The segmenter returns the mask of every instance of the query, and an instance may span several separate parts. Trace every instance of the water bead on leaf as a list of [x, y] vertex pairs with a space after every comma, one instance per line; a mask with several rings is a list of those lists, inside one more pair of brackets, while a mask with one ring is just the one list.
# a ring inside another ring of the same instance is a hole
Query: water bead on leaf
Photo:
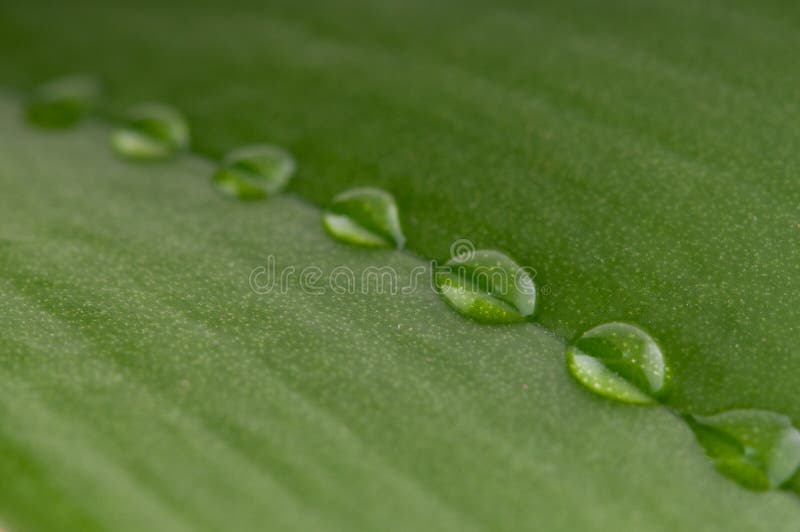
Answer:
[[287, 151], [277, 146], [269, 145], [254, 145], [235, 150], [227, 155], [213, 177], [214, 184], [219, 191], [228, 196], [243, 200], [257, 200], [266, 198], [281, 191], [286, 185], [295, 171], [295, 161]]
[[581, 384], [600, 395], [623, 402], [639, 404], [653, 404], [664, 392], [668, 383], [669, 371], [662, 352], [653, 338], [639, 327], [627, 323], [613, 322], [598, 326], [586, 332], [567, 348], [567, 365], [570, 372]]
[[99, 81], [91, 76], [75, 75], [51, 81], [37, 88], [27, 103], [25, 110], [28, 121], [36, 126], [53, 129], [61, 129], [73, 126], [86, 116], [99, 97], [101, 90], [101, 85]]
[[189, 129], [186, 121], [180, 113], [171, 107], [161, 104], [142, 104], [130, 110], [123, 125], [112, 132], [110, 140], [112, 148], [119, 156], [130, 160], [151, 161], [168, 159], [189, 147]]
[[361, 247], [389, 247], [402, 248], [405, 242], [400, 223], [397, 205], [392, 195], [383, 190], [365, 187], [352, 189], [337, 195], [323, 215], [323, 224], [327, 232], [336, 239]]
[[686, 416], [687, 421], [701, 444], [720, 472], [747, 488], [755, 490], [765, 490], [780, 487], [788, 482], [797, 472], [800, 465], [800, 434], [787, 416], [764, 410], [750, 409], [728, 411], [709, 416]]
[[508, 256], [496, 250], [471, 251], [453, 258], [434, 274], [437, 288], [442, 297], [458, 312], [479, 321], [487, 323], [512, 323], [525, 321], [533, 317], [536, 307], [536, 287], [529, 273]]

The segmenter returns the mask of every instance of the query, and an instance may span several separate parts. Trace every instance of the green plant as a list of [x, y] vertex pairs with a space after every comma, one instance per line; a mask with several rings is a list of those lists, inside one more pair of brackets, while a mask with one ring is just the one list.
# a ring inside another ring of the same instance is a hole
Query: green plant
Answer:
[[[632, 320], [656, 334], [674, 372], [667, 405], [698, 416], [736, 407], [771, 409], [798, 423], [796, 334], [798, 159], [789, 142], [796, 128], [793, 11], [778, 4], [652, 3], [646, 6], [571, 2], [557, 6], [384, 4], [242, 6], [231, 10], [202, 5], [2, 6], [0, 12], [4, 82], [22, 88], [67, 71], [95, 71], [108, 82], [108, 118], [140, 99], [164, 99], [188, 113], [199, 152], [214, 158], [241, 144], [275, 141], [291, 149], [299, 163], [291, 197], [245, 206], [216, 197], [209, 181], [213, 168], [194, 158], [174, 165], [133, 168], [103, 155], [105, 133], [91, 130], [52, 139], [19, 128], [6, 108], [3, 211], [4, 311], [4, 477], [17, 479], [0, 488], [0, 513], [31, 527], [106, 528], [135, 507], [142, 525], [185, 526], [251, 526], [268, 514], [277, 528], [407, 528], [414, 517], [430, 528], [506, 528], [538, 522], [550, 529], [609, 528], [791, 529], [799, 504], [787, 493], [748, 493], [714, 473], [683, 422], [662, 410], [608, 404], [576, 387], [564, 370], [563, 344], [597, 323]], [[419, 264], [405, 254], [347, 249], [325, 239], [317, 212], [296, 197], [324, 206], [336, 192], [358, 185], [382, 186], [397, 197], [410, 251], [429, 258], [447, 258], [450, 242], [461, 236], [503, 251], [537, 270], [536, 283], [547, 290], [537, 319], [547, 329], [479, 326], [453, 314], [432, 294], [403, 298], [255, 298], [241, 283], [268, 251], [293, 264]], [[33, 518], [43, 496], [55, 501], [52, 511]], [[103, 494], [98, 478], [113, 485]]]

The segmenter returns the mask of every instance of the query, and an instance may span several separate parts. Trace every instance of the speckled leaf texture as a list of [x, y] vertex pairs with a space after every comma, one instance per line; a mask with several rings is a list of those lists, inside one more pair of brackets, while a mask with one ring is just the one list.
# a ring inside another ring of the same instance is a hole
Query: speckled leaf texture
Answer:
[[[564, 344], [598, 323], [628, 320], [656, 336], [673, 373], [666, 406], [700, 416], [732, 408], [759, 408], [787, 415], [800, 427], [800, 150], [799, 5], [777, 0], [490, 2], [327, 2], [30, 2], [0, 3], [0, 84], [3, 88], [0, 173], [0, 524], [15, 530], [456, 530], [793, 530], [800, 521], [800, 498], [788, 492], [750, 493], [715, 472], [685, 424], [663, 407], [626, 407], [591, 395], [569, 379], [564, 363]], [[535, 270], [541, 297], [536, 326], [502, 327], [475, 324], [452, 312], [429, 290], [401, 297], [309, 295], [294, 287], [284, 294], [255, 295], [246, 285], [250, 272], [273, 253], [283, 265], [393, 265], [408, 273], [427, 259], [445, 260], [458, 237], [501, 251]], [[95, 74], [106, 83], [101, 117], [110, 123], [139, 101], [163, 101], [187, 113], [197, 154], [172, 163], [139, 165], [118, 161], [108, 152], [105, 125], [60, 134], [36, 131], [22, 123], [21, 97], [45, 79], [76, 72]], [[336, 193], [358, 186], [382, 187], [396, 197], [410, 253], [353, 249], [326, 237], [318, 217]], [[218, 196], [210, 185], [211, 162], [237, 146], [266, 142], [285, 146], [299, 163], [287, 195], [248, 206]]]

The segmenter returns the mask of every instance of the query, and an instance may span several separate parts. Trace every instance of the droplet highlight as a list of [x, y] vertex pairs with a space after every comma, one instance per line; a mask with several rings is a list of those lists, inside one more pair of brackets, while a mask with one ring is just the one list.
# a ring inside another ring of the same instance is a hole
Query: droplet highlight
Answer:
[[651, 404], [666, 391], [669, 375], [669, 370], [660, 348], [652, 337], [637, 326], [626, 323], [612, 322], [595, 327], [584, 333], [580, 338], [567, 348], [566, 356], [568, 370], [577, 381], [595, 393], [622, 402], [637, 404]]
[[699, 442], [720, 472], [748, 489], [762, 491], [781, 487], [791, 481], [800, 467], [800, 432], [793, 426], [789, 417], [769, 411], [753, 409], [732, 410], [709, 416], [685, 416]]
[[213, 183], [218, 190], [225, 195], [242, 200], [257, 200], [264, 199], [281, 191], [286, 185], [295, 171], [295, 161], [287, 151], [277, 146], [269, 145], [255, 145], [241, 148], [229, 153], [213, 176]]
[[53, 129], [62, 129], [74, 126], [86, 116], [99, 98], [101, 91], [101, 84], [97, 79], [90, 76], [80, 75], [75, 75], [54, 80], [44, 84], [35, 90], [26, 105], [26, 117], [29, 122], [39, 127]]
[[498, 324], [522, 322], [532, 318], [536, 309], [536, 287], [530, 272], [503, 253], [493, 250], [469, 250], [464, 253], [452, 258], [445, 265], [434, 272], [434, 280], [441, 297], [457, 312], [481, 322]]
[[337, 195], [323, 215], [323, 226], [330, 235], [339, 240], [357, 246], [374, 248], [387, 247], [403, 248], [405, 239], [401, 228], [398, 209], [394, 197], [386, 191], [373, 188], [355, 188]]
[[130, 110], [126, 117], [124, 125], [112, 132], [110, 142], [113, 150], [121, 157], [132, 160], [151, 161], [168, 159], [189, 146], [189, 129], [186, 121], [180, 112], [166, 105], [160, 104], [142, 104]]

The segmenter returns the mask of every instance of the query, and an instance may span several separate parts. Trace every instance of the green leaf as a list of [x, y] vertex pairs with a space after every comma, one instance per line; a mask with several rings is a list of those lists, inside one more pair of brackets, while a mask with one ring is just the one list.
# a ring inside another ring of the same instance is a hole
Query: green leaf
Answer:
[[481, 248], [497, 249], [538, 270], [537, 283], [552, 292], [541, 300], [540, 322], [568, 340], [594, 326], [611, 320], [637, 323], [658, 337], [674, 368], [671, 406], [694, 413], [710, 413], [740, 405], [784, 413], [800, 425], [800, 403], [796, 397], [800, 336], [800, 186], [800, 154], [792, 143], [799, 122], [795, 50], [800, 48], [800, 11], [784, 2], [661, 0], [646, 3], [573, 1], [541, 3], [411, 2], [276, 2], [270, 5], [242, 0], [233, 7], [192, 2], [93, 2], [77, 4], [7, 3], [0, 8], [0, 82], [29, 86], [66, 72], [92, 70], [108, 82], [111, 115], [146, 97], [170, 102], [186, 112], [195, 132], [194, 147], [213, 157], [252, 142], [274, 142], [287, 147], [301, 164], [291, 189], [321, 206], [347, 187], [370, 185], [383, 188], [397, 197], [409, 248], [423, 257], [445, 259], [452, 240], [467, 236]]
[[[193, 530], [210, 529], [352, 530], [452, 530], [520, 528], [618, 530], [634, 524], [638, 530], [688, 529], [701, 523], [722, 530], [791, 530], [800, 515], [796, 499], [777, 491], [757, 498], [715, 472], [683, 422], [660, 408], [623, 407], [597, 398], [574, 382], [564, 368], [564, 343], [536, 325], [486, 326], [452, 312], [429, 284], [393, 294], [390, 285], [337, 293], [327, 284], [336, 268], [347, 267], [357, 279], [376, 265], [395, 269], [399, 286], [407, 286], [424, 262], [400, 251], [358, 249], [330, 239], [319, 223], [322, 212], [290, 196], [259, 203], [233, 202], [217, 193], [209, 181], [215, 165], [193, 158], [146, 166], [117, 160], [104, 143], [108, 132], [93, 125], [58, 136], [32, 130], [16, 121], [17, 106], [0, 100], [0, 207], [6, 221], [0, 229], [0, 297], [2, 301], [0, 387], [0, 519], [14, 530]], [[295, 271], [289, 282], [270, 287], [262, 275], [273, 262], [275, 272]], [[302, 271], [323, 272], [317, 283], [300, 285]]]
[[[785, 416], [800, 427], [800, 404], [796, 397], [800, 335], [800, 187], [800, 154], [795, 148], [800, 113], [795, 52], [800, 46], [798, 8], [780, 0], [609, 2], [375, 2], [240, 2], [217, 6], [194, 2], [94, 2], [77, 5], [42, 2], [6, 3], [0, 6], [0, 82], [22, 90], [71, 72], [95, 72], [109, 87], [104, 115], [115, 118], [141, 99], [164, 100], [185, 112], [193, 129], [193, 148], [215, 159], [242, 145], [269, 142], [285, 146], [298, 160], [298, 172], [289, 189], [317, 206], [327, 205], [335, 194], [355, 186], [381, 187], [396, 197], [409, 250], [422, 257], [446, 259], [451, 241], [467, 237], [481, 248], [498, 249], [535, 270], [540, 293], [537, 320], [557, 337], [570, 342], [601, 322], [620, 321], [638, 324], [657, 337], [672, 374], [667, 405], [686, 414], [710, 414], [736, 408], [765, 409]], [[3, 210], [9, 234], [25, 228], [24, 221], [63, 228], [24, 199], [29, 191], [2, 198], [28, 207]], [[151, 262], [173, 261], [185, 235], [174, 235]], [[211, 211], [195, 230], [227, 227], [229, 213]], [[592, 507], [599, 526], [620, 516], [625, 509], [612, 505]], [[556, 529], [564, 501], [539, 508]], [[131, 340], [131, 352], [149, 355], [152, 345]], [[186, 255], [207, 262], [213, 253], [204, 247]], [[499, 492], [481, 488], [488, 504], [501, 498]], [[98, 210], [98, 205], [66, 203], [73, 209]], [[650, 422], [618, 429], [650, 431]], [[560, 464], [545, 485], [566, 474]], [[65, 185], [57, 181], [39, 187], [56, 191]], [[113, 243], [122, 238], [110, 231], [103, 241]], [[744, 508], [764, 499], [751, 493]], [[613, 416], [631, 415], [617, 404]], [[755, 527], [770, 528], [766, 521], [749, 521]], [[29, 299], [45, 299], [45, 288]], [[40, 485], [32, 494], [56, 489]], [[220, 237], [220, 247], [237, 245]], [[637, 474], [615, 470], [624, 479]], [[499, 522], [484, 516], [486, 527]]]

